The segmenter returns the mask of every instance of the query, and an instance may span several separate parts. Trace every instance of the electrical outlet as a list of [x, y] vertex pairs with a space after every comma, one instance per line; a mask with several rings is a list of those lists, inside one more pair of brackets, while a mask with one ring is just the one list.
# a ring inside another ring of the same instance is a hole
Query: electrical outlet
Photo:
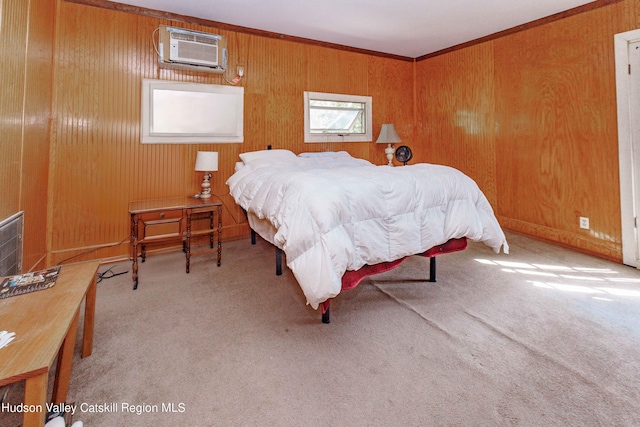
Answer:
[[588, 229], [590, 228], [589, 223], [589, 218], [585, 217], [580, 217], [579, 220], [580, 228], [584, 229]]
[[245, 76], [244, 75], [244, 66], [237, 66], [237, 75], [241, 77]]

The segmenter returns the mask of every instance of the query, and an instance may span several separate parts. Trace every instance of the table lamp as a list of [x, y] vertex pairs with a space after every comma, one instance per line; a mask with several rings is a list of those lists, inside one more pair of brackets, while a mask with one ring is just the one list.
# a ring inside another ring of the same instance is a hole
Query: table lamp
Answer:
[[218, 170], [218, 152], [210, 152], [198, 151], [195, 166], [195, 171], [201, 171], [205, 172], [202, 184], [202, 190], [198, 197], [200, 198], [206, 199], [211, 197], [210, 184], [211, 172]]
[[398, 135], [393, 124], [383, 124], [381, 131], [376, 143], [387, 143], [388, 145], [385, 149], [385, 153], [388, 160], [388, 166], [393, 166], [392, 161], [394, 153], [393, 143], [402, 142]]

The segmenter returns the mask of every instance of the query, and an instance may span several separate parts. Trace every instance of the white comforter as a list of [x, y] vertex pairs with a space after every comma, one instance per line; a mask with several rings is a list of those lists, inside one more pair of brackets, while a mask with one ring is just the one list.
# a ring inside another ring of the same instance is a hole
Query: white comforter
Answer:
[[230, 193], [241, 207], [259, 218], [268, 220], [275, 228], [274, 243], [285, 251], [287, 264], [294, 274], [311, 306], [315, 309], [322, 302], [338, 295], [341, 290], [341, 278], [346, 270], [356, 270], [365, 265], [395, 260], [408, 255], [421, 253], [452, 238], [466, 237], [474, 241], [483, 242], [498, 253], [502, 245], [508, 253], [507, 242], [489, 203], [474, 181], [456, 169], [440, 165], [422, 164], [400, 167], [375, 166], [364, 160], [343, 156], [329, 159], [321, 157], [284, 159], [260, 159], [248, 162], [228, 179]]

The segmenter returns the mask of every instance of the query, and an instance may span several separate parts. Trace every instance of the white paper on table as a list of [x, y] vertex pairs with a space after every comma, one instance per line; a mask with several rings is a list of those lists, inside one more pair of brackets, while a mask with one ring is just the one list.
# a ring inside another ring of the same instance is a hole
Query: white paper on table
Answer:
[[4, 347], [10, 343], [15, 337], [15, 332], [1, 331], [0, 332], [0, 348]]

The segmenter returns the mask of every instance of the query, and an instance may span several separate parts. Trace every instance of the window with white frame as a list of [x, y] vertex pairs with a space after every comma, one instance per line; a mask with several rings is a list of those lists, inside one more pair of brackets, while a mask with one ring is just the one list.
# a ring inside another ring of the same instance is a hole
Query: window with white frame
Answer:
[[304, 109], [305, 143], [334, 142], [372, 142], [372, 97], [315, 92], [304, 92]]

